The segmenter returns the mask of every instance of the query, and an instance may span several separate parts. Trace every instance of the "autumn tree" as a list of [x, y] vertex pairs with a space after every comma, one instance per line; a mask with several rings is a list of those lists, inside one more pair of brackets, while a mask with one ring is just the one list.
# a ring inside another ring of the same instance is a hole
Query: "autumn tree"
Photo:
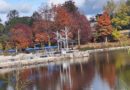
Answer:
[[124, 28], [128, 28], [127, 27], [130, 23], [129, 9], [129, 8], [125, 2], [121, 2], [119, 6], [118, 5], [118, 9], [117, 9], [115, 14], [113, 18], [112, 19], [112, 23], [114, 27], [120, 30]]
[[78, 39], [78, 32], [80, 29], [81, 42], [84, 43], [88, 42], [88, 41], [90, 38], [91, 34], [91, 30], [89, 22], [86, 17], [86, 16], [82, 14], [79, 12], [77, 7], [76, 7], [74, 2], [72, 1], [68, 1], [64, 3], [64, 4], [50, 7], [42, 5], [39, 10], [38, 13], [35, 13], [36, 16], [40, 16], [38, 15], [39, 13], [41, 17], [42, 18], [34, 21], [32, 26], [33, 28], [33, 35], [35, 39], [36, 34], [47, 33], [45, 34], [44, 35], [48, 34], [46, 35], [48, 35], [48, 45], [50, 45], [50, 42], [54, 41], [54, 37], [55, 37], [53, 32], [56, 32], [58, 29], [58, 31], [61, 32], [67, 27], [69, 31], [68, 32], [69, 37], [71, 37], [71, 39], [76, 40]]
[[48, 41], [48, 35], [45, 31], [46, 27], [46, 22], [42, 20], [37, 20], [39, 21], [35, 21], [33, 24], [33, 34], [34, 42], [37, 43], [44, 44], [42, 43], [47, 43]]
[[[51, 44], [56, 42], [55, 38], [56, 36], [54, 33], [56, 30], [53, 22], [52, 21], [48, 21], [48, 22], [46, 20], [38, 20], [34, 22], [33, 25], [33, 34], [34, 40], [38, 37], [40, 37], [38, 35], [42, 34], [43, 36], [41, 37], [44, 37], [38, 40], [40, 40], [39, 44], [41, 41], [41, 44], [48, 44], [49, 45], [51, 41]], [[48, 31], [47, 31], [49, 26], [49, 28], [52, 30]], [[36, 43], [39, 43], [35, 41], [33, 41]], [[46, 24], [48, 23], [50, 24]], [[46, 25], [50, 25], [48, 26]]]
[[[78, 11], [78, 8], [76, 7], [74, 2], [72, 1], [67, 1], [62, 5], [58, 5], [56, 8], [56, 15], [54, 21], [55, 19], [56, 25], [57, 27], [58, 25], [58, 30], [63, 29], [66, 27], [70, 28], [69, 29], [69, 33], [70, 31], [73, 35], [73, 39], [72, 37], [73, 40], [77, 40], [79, 35], [80, 36], [82, 37], [80, 37], [81, 43], [85, 43], [89, 41], [87, 40], [90, 40], [91, 33], [90, 33], [91, 31], [90, 24], [86, 17]], [[80, 32], [78, 35], [79, 30]]]
[[39, 10], [40, 15], [42, 18], [40, 22], [43, 21], [42, 23], [44, 24], [40, 24], [44, 26], [41, 26], [41, 27], [45, 26], [44, 27], [43, 31], [44, 29], [44, 33], [45, 31], [48, 36], [48, 44], [50, 47], [51, 43], [51, 37], [50, 32], [51, 34], [53, 27], [52, 29], [53, 16], [54, 14], [52, 13], [54, 13], [52, 9], [52, 8], [47, 5], [46, 6], [42, 5], [41, 6]]
[[71, 14], [69, 14], [65, 8], [61, 6], [57, 6], [55, 10], [56, 10], [56, 14], [54, 20], [55, 20], [55, 24], [56, 24], [58, 30], [65, 29], [65, 27], [70, 27], [72, 23], [72, 19]]
[[85, 15], [81, 14], [73, 1], [67, 1], [63, 4], [63, 8], [64, 6], [66, 10], [67, 10], [71, 17], [71, 21], [70, 28], [73, 33], [73, 35], [76, 41], [78, 38], [78, 42], [84, 43], [88, 42], [91, 38], [91, 29], [90, 24]]
[[[77, 36], [78, 32], [79, 30], [79, 32], [81, 43], [83, 43], [83, 44], [88, 42], [91, 38], [91, 29], [90, 24], [85, 15], [83, 15], [79, 13], [76, 14], [72, 17], [74, 17], [74, 21], [73, 28], [74, 29], [73, 32], [77, 37], [78, 35]], [[76, 36], [75, 38], [77, 38]]]
[[112, 35], [114, 40], [116, 40], [120, 41], [122, 35], [117, 29], [113, 29]]
[[105, 11], [101, 16], [99, 16], [97, 21], [98, 23], [97, 27], [98, 31], [97, 31], [99, 34], [99, 36], [103, 37], [106, 43], [108, 39], [108, 36], [112, 34], [112, 27], [110, 17], [108, 13], [108, 12]]
[[36, 33], [35, 36], [35, 41], [36, 43], [40, 43], [43, 48], [43, 46], [44, 44], [48, 42], [48, 35], [46, 33], [42, 32], [38, 33]]
[[24, 24], [18, 24], [16, 25], [12, 28], [10, 34], [11, 36], [10, 40], [13, 46], [14, 46], [19, 49], [23, 49], [26, 48], [32, 44], [32, 32], [30, 27]]

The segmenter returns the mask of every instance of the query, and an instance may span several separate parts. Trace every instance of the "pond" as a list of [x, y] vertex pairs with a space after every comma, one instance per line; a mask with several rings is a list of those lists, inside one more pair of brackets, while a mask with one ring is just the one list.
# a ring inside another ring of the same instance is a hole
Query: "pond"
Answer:
[[126, 50], [121, 50], [119, 51], [114, 51], [98, 53], [95, 53], [90, 56], [89, 61], [82, 62], [76, 63], [71, 64], [67, 62], [67, 63], [57, 65], [51, 64], [50, 64], [47, 66], [42, 66], [42, 65], [39, 67], [24, 69], [19, 69], [13, 70], [6, 72], [7, 71], [4, 72], [0, 71], [0, 90], [130, 90], [130, 56]]

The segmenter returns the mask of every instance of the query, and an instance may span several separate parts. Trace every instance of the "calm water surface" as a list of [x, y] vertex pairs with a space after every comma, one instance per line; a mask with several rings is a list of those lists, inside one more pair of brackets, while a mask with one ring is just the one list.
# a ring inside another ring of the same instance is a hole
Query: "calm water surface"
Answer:
[[0, 90], [130, 90], [130, 55], [128, 55], [127, 51], [123, 50], [125, 51], [118, 51], [99, 53], [92, 54], [89, 61], [83, 62], [85, 63], [80, 62], [76, 64], [69, 64], [53, 65], [51, 64], [47, 66], [43, 66], [35, 68], [18, 70], [19, 69], [4, 73], [0, 72]]

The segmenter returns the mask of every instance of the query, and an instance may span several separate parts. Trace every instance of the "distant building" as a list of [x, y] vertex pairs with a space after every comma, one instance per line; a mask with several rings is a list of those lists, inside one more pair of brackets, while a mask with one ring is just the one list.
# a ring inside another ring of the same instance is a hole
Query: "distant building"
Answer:
[[130, 30], [123, 30], [119, 31], [120, 33], [129, 37], [130, 37]]

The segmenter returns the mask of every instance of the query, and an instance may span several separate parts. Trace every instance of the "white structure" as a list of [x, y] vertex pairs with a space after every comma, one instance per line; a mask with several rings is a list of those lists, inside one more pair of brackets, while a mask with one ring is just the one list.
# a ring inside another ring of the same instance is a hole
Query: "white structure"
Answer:
[[58, 51], [59, 51], [63, 49], [64, 50], [69, 51], [68, 40], [68, 30], [69, 29], [65, 28], [66, 29], [61, 31], [66, 35], [64, 36], [60, 33], [57, 31], [56, 33], [57, 39], [56, 37], [58, 47]]

